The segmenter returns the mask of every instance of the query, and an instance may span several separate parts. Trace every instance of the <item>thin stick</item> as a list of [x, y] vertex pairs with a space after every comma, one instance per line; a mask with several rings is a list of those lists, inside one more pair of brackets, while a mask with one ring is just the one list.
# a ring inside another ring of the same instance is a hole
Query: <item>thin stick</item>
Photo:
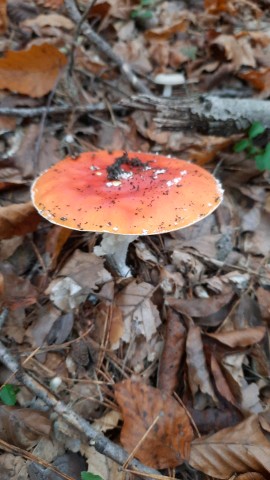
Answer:
[[[132, 70], [128, 63], [123, 61], [112, 49], [108, 43], [102, 38], [85, 22], [83, 21], [81, 29], [83, 33], [89, 40], [92, 43], [104, 54], [115, 63], [126, 78], [136, 91], [146, 94], [151, 92], [144, 84], [136, 75]], [[74, 22], [75, 24], [79, 24], [81, 21], [81, 16], [74, 1], [72, 0], [65, 0], [65, 6], [68, 13], [70, 17]]]
[[[46, 107], [46, 106], [30, 108], [18, 108], [0, 107], [0, 115], [7, 116], [16, 116], [22, 118], [26, 118], [30, 117], [41, 116], [45, 113], [50, 114], [64, 114], [73, 111], [77, 113], [89, 113], [102, 112], [108, 110], [108, 107], [102, 102], [92, 105], [69, 105], [65, 104], [60, 106], [52, 106]], [[115, 111], [123, 111], [123, 107], [116, 105], [109, 106]]]
[[[64, 402], [57, 400], [53, 394], [46, 388], [21, 369], [18, 363], [15, 359], [9, 352], [2, 342], [0, 342], [0, 360], [8, 369], [17, 374], [19, 381], [23, 384], [42, 400], [43, 400], [45, 404], [51, 408], [71, 425], [85, 435], [90, 440], [90, 444], [100, 453], [113, 460], [120, 465], [124, 464], [128, 458], [128, 453], [121, 447], [115, 444], [101, 433], [95, 430], [90, 424], [90, 423], [70, 409]], [[159, 475], [159, 471], [146, 466], [137, 460], [135, 459], [130, 462], [131, 467], [143, 476], [146, 472], [150, 478], [154, 475]]]

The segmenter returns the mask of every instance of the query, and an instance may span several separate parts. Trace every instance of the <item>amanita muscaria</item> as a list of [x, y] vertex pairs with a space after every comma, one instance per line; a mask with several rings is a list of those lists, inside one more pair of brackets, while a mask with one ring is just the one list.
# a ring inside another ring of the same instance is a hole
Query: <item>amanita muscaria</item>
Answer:
[[98, 255], [106, 255], [120, 276], [126, 276], [131, 273], [126, 264], [126, 256], [129, 244], [139, 236], [158, 234], [177, 230], [194, 224], [214, 211], [222, 200], [222, 189], [218, 181], [204, 169], [194, 164], [174, 158], [147, 153], [97, 151], [84, 153], [75, 159], [67, 157], [40, 175], [35, 181], [31, 190], [33, 203], [41, 215], [51, 222], [75, 230], [100, 232], [104, 233], [102, 243], [93, 250]]

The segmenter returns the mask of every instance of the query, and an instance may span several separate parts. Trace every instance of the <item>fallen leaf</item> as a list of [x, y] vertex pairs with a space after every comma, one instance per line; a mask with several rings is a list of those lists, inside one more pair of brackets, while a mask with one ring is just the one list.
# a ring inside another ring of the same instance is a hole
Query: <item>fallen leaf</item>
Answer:
[[222, 397], [224, 397], [226, 400], [234, 405], [237, 405], [237, 401], [232, 392], [229, 386], [223, 370], [221, 366], [218, 362], [214, 355], [211, 355], [211, 361], [210, 365], [212, 374], [214, 379], [216, 388]]
[[58, 276], [69, 277], [86, 291], [89, 293], [92, 289], [96, 289], [98, 286], [110, 281], [112, 279], [111, 275], [104, 267], [104, 259], [95, 255], [96, 254], [83, 252], [77, 249], [65, 264], [63, 268], [59, 271]]
[[45, 7], [46, 8], [53, 9], [57, 10], [58, 9], [64, 4], [64, 0], [36, 0], [36, 2], [37, 4]]
[[28, 448], [33, 446], [41, 436], [49, 436], [51, 429], [51, 422], [49, 419], [49, 414], [41, 411], [28, 409], [29, 408], [9, 407], [4, 405], [0, 405], [0, 435], [2, 440], [13, 444], [22, 448]]
[[[149, 430], [145, 439], [134, 455], [141, 461], [151, 467], [160, 469], [178, 466], [188, 459], [190, 443], [193, 437], [193, 433], [188, 416], [183, 408], [179, 405], [175, 399], [155, 388], [147, 385], [139, 381], [129, 379], [115, 385], [115, 397], [122, 411], [124, 422], [121, 432], [121, 442], [126, 449], [130, 452], [136, 447], [149, 428], [153, 425], [152, 429]], [[159, 419], [154, 423], [157, 417]]]
[[95, 479], [97, 475], [104, 480], [126, 480], [126, 473], [122, 471], [119, 467], [116, 462], [96, 451], [93, 447], [89, 446], [85, 443], [82, 443], [80, 450], [80, 452], [86, 459], [88, 466], [89, 471], [93, 476], [93, 480]]
[[234, 14], [236, 11], [233, 5], [234, 2], [231, 0], [204, 0], [204, 6], [208, 13], [214, 14], [218, 14], [222, 12], [226, 12], [229, 13]]
[[180, 313], [185, 314], [191, 317], [200, 318], [199, 323], [205, 325], [210, 325], [214, 326], [219, 324], [223, 320], [221, 319], [226, 317], [226, 312], [220, 316], [218, 312], [222, 313], [223, 308], [225, 308], [233, 298], [234, 292], [230, 292], [224, 294], [218, 295], [214, 295], [206, 299], [202, 298], [183, 299], [175, 299], [172, 297], [168, 297], [166, 300], [167, 304]]
[[124, 321], [124, 332], [122, 336], [122, 340], [129, 344], [132, 338], [142, 335], [149, 341], [156, 332], [157, 328], [161, 323], [160, 317], [156, 306], [152, 303], [151, 298], [154, 288], [151, 284], [144, 282], [137, 284], [134, 280], [118, 294], [115, 299], [115, 304], [122, 310]]
[[55, 13], [51, 13], [53, 14], [42, 14], [32, 19], [28, 19], [21, 23], [21, 26], [26, 27], [30, 27], [34, 29], [36, 27], [42, 28], [43, 27], [49, 26], [51, 27], [62, 28], [66, 30], [72, 30], [74, 27], [74, 23], [68, 18], [62, 15]]
[[33, 206], [31, 202], [21, 204], [13, 204], [4, 207], [0, 207], [0, 239], [7, 239], [16, 236], [26, 235], [28, 233], [35, 231], [41, 219], [41, 218]]
[[168, 40], [171, 36], [179, 33], [186, 32], [188, 28], [190, 23], [188, 19], [182, 18], [184, 19], [180, 19], [173, 23], [169, 25], [167, 25], [163, 27], [159, 27], [151, 29], [148, 29], [145, 33], [145, 37], [149, 40]]
[[253, 87], [261, 92], [261, 96], [266, 97], [269, 95], [270, 91], [270, 67], [259, 68], [261, 69], [252, 70], [239, 74], [239, 77], [246, 81]]
[[243, 473], [253, 471], [264, 474], [269, 478], [270, 466], [270, 444], [263, 433], [260, 425], [258, 416], [253, 415], [235, 426], [223, 429], [213, 435], [194, 440], [191, 444], [191, 449], [189, 462], [192, 467], [216, 478], [225, 479], [236, 473]]
[[266, 332], [265, 326], [258, 326], [258, 327], [239, 329], [241, 330], [225, 331], [221, 333], [212, 333], [206, 334], [210, 337], [213, 338], [226, 345], [232, 348], [242, 347], [246, 347], [254, 344], [255, 343], [260, 342], [263, 338]]
[[159, 365], [158, 380], [158, 388], [166, 393], [171, 394], [176, 390], [179, 380], [179, 369], [185, 350], [186, 330], [181, 321], [180, 316], [176, 314], [170, 309], [168, 309], [167, 316], [165, 339], [164, 345]]
[[29, 50], [13, 51], [8, 51], [3, 58], [0, 59], [0, 89], [5, 89], [32, 97], [37, 98], [44, 96], [53, 89], [61, 71], [67, 62], [65, 55], [60, 52], [57, 48], [52, 45], [44, 43], [45, 44], [32, 46]]
[[238, 38], [233, 35], [222, 34], [218, 36], [211, 42], [212, 48], [219, 53], [218, 50], [224, 53], [225, 59], [231, 62], [235, 70], [239, 70], [243, 66], [255, 67], [256, 63], [253, 51], [251, 46], [247, 37], [240, 37]]
[[37, 300], [38, 293], [35, 287], [30, 283], [29, 279], [17, 276], [14, 272], [10, 264], [6, 263], [2, 263], [0, 266], [0, 289], [1, 303], [8, 308], [15, 310], [22, 307], [26, 307], [34, 304]]
[[8, 26], [7, 11], [7, 4], [6, 0], [0, 0], [0, 34], [3, 35], [4, 35], [6, 31]]
[[[214, 392], [209, 373], [207, 368], [205, 354], [204, 355], [203, 345], [201, 337], [201, 329], [197, 326], [191, 324], [187, 333], [186, 348], [186, 353], [187, 357], [186, 360], [188, 367], [188, 374], [189, 384], [194, 400], [194, 406], [198, 408], [197, 402], [197, 398], [202, 393], [207, 403], [207, 397], [211, 398], [211, 403], [217, 403], [217, 398]], [[202, 400], [199, 397], [199, 402]]]

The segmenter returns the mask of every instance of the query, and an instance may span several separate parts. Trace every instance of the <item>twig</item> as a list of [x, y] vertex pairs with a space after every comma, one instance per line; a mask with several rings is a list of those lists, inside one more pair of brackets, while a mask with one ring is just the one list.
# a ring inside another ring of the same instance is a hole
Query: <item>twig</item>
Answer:
[[72, 75], [74, 64], [74, 57], [76, 45], [78, 38], [80, 34], [82, 25], [87, 18], [90, 11], [96, 2], [96, 0], [91, 0], [88, 6], [86, 6], [85, 10], [81, 17], [81, 19], [79, 23], [76, 28], [74, 39], [71, 49], [69, 57], [69, 61], [68, 74], [70, 76]]
[[[15, 359], [9, 352], [2, 342], [0, 342], [0, 361], [9, 369], [15, 373], [19, 371], [18, 379], [22, 383], [36, 395], [43, 400], [46, 405], [53, 409], [56, 413], [60, 415], [70, 424], [86, 436], [90, 440], [90, 444], [100, 453], [113, 460], [120, 465], [124, 464], [128, 458], [128, 453], [121, 447], [115, 444], [101, 433], [96, 431], [84, 418], [74, 412], [63, 402], [56, 399], [50, 391], [22, 370], [18, 363]], [[144, 472], [150, 476], [160, 475], [160, 473], [156, 470], [146, 466], [137, 460], [135, 459], [130, 462], [130, 466], [140, 474], [143, 476]]]
[[[146, 94], [150, 94], [149, 90], [144, 84], [136, 75], [132, 70], [128, 63], [123, 61], [112, 49], [108, 43], [102, 38], [87, 24], [84, 21], [81, 28], [84, 35], [104, 54], [114, 62], [136, 91]], [[68, 13], [70, 17], [74, 22], [75, 24], [79, 24], [81, 21], [81, 16], [73, 0], [65, 0], [65, 6]]]
[[[78, 106], [71, 105], [51, 106], [47, 108], [46, 106], [31, 108], [18, 108], [0, 107], [0, 115], [7, 116], [16, 116], [21, 118], [25, 118], [39, 116], [43, 115], [44, 113], [51, 114], [62, 114], [67, 113], [71, 111], [85, 113], [92, 113], [100, 111], [108, 110], [108, 107], [102, 102], [92, 105], [76, 105]], [[118, 105], [111, 105], [111, 108], [115, 111], [123, 111], [123, 107]]]

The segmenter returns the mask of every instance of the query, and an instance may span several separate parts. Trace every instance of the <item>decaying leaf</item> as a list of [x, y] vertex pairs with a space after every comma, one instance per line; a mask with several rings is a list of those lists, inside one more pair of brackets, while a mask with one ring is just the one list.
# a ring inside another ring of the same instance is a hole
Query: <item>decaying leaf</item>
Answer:
[[142, 335], [149, 341], [156, 331], [161, 322], [158, 311], [156, 307], [151, 300], [152, 293], [155, 289], [151, 284], [144, 282], [137, 284], [134, 280], [118, 294], [115, 299], [116, 305], [120, 308], [123, 313], [125, 328], [122, 338], [125, 342], [129, 343], [132, 337]]
[[144, 463], [149, 466], [160, 469], [177, 466], [183, 463], [189, 456], [190, 443], [193, 437], [193, 433], [188, 416], [183, 408], [179, 405], [175, 399], [155, 388], [147, 385], [142, 382], [129, 379], [115, 385], [115, 396], [117, 401], [120, 406], [124, 420], [124, 425], [121, 431], [121, 442], [126, 449], [131, 452], [141, 440], [148, 430], [147, 436], [134, 455]]
[[1, 303], [8, 308], [15, 310], [21, 307], [26, 307], [35, 304], [37, 299], [38, 293], [36, 289], [27, 278], [21, 278], [15, 274], [12, 268], [9, 264], [5, 263], [5, 264], [0, 265], [0, 293]]
[[43, 96], [50, 92], [54, 86], [61, 71], [66, 64], [67, 60], [65, 56], [57, 48], [52, 45], [46, 44], [32, 46], [29, 50], [13, 51], [8, 51], [4, 58], [0, 58], [0, 89], [6, 89], [18, 93], [28, 95], [31, 97], [38, 98]]
[[237, 425], [223, 429], [213, 435], [194, 440], [191, 445], [191, 450], [189, 462], [191, 466], [213, 477], [223, 479], [228, 478], [235, 473], [243, 473], [253, 471], [269, 476], [270, 468], [270, 442], [268, 441], [261, 428], [258, 416], [253, 415]]
[[219, 333], [207, 334], [211, 337], [232, 348], [241, 347], [246, 347], [254, 344], [261, 341], [265, 334], [267, 330], [262, 326], [258, 326], [260, 327], [247, 328]]
[[1, 404], [0, 409], [0, 429], [1, 439], [13, 444], [22, 448], [28, 448], [34, 445], [41, 436], [47, 436], [50, 434], [51, 424], [48, 413], [27, 408], [9, 407]]
[[203, 349], [203, 345], [201, 337], [201, 332], [199, 327], [194, 325], [190, 325], [187, 336], [186, 347], [188, 371], [189, 385], [193, 395], [195, 406], [198, 408], [201, 402], [200, 393], [205, 397], [205, 402], [207, 402], [207, 397], [211, 399], [210, 403], [217, 403], [217, 399], [211, 382], [209, 373], [207, 368], [205, 355]]
[[37, 226], [41, 219], [37, 212], [34, 208], [31, 202], [27, 203], [21, 204], [12, 204], [8, 206], [0, 208], [0, 239], [6, 239], [15, 236], [25, 235], [36, 230]]
[[170, 309], [168, 309], [167, 316], [165, 341], [159, 367], [158, 386], [161, 390], [171, 395], [176, 390], [179, 380], [178, 376], [181, 360], [185, 352], [186, 329], [181, 322], [181, 318]]
[[2, 36], [6, 32], [8, 24], [7, 13], [7, 9], [6, 0], [0, 0], [0, 33]]

